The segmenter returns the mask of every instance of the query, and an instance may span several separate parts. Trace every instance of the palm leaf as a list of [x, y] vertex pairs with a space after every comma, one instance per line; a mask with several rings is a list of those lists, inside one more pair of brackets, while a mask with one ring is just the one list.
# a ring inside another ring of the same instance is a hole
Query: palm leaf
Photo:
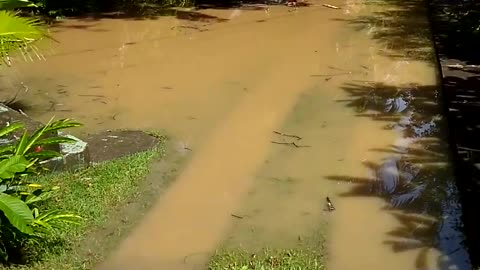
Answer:
[[32, 152], [25, 154], [25, 157], [30, 160], [30, 159], [34, 159], [45, 160], [57, 157], [62, 157], [62, 154], [59, 153], [55, 151], [49, 150], [42, 150], [44, 151], [36, 152]]
[[52, 122], [53, 118], [46, 126], [46, 128], [44, 132], [48, 132], [57, 131], [63, 129], [71, 128], [76, 127], [82, 126], [82, 124], [71, 119], [63, 119]]
[[27, 131], [24, 131], [23, 135], [22, 136], [17, 143], [16, 147], [15, 148], [15, 155], [18, 156], [23, 156], [28, 150], [27, 146], [28, 144], [28, 138]]
[[24, 154], [35, 145], [48, 144], [56, 143], [55, 142], [56, 139], [58, 144], [62, 139], [65, 142], [73, 142], [75, 141], [68, 138], [59, 137], [53, 138], [47, 138], [43, 139], [43, 143], [38, 141], [42, 141], [40, 138], [45, 134], [59, 130], [68, 128], [81, 126], [81, 124], [70, 119], [65, 119], [53, 121], [53, 117], [47, 124], [40, 128], [36, 130], [28, 140], [24, 148], [20, 149], [24, 152], [19, 153]]
[[0, 10], [12, 10], [17, 8], [28, 7], [36, 7], [36, 5], [32, 3], [27, 0], [0, 0]]
[[5, 216], [13, 226], [21, 232], [27, 234], [32, 234], [32, 228], [28, 226], [34, 221], [33, 216], [27, 204], [18, 198], [2, 193], [0, 196], [0, 210], [3, 212]]
[[24, 127], [24, 124], [19, 122], [16, 122], [9, 125], [10, 126], [5, 127], [0, 130], [0, 137], [2, 137], [11, 133], [19, 129]]
[[0, 179], [8, 179], [12, 178], [16, 175], [15, 174], [24, 172], [27, 168], [28, 162], [23, 156], [13, 156], [9, 158], [1, 161], [0, 162]]
[[13, 12], [7, 11], [0, 11], [0, 56], [4, 61], [5, 63], [10, 64], [9, 57], [9, 53], [17, 50], [21, 52], [24, 58], [28, 57], [33, 60], [30, 55], [32, 51], [38, 58], [42, 58], [37, 49], [31, 44], [34, 42], [42, 38], [47, 36], [45, 30], [40, 27], [39, 21], [35, 19], [16, 16]]
[[10, 152], [13, 152], [15, 150], [15, 146], [13, 145], [5, 145], [7, 146], [0, 147], [0, 154], [8, 153], [4, 155], [2, 155], [0, 156], [0, 160], [4, 158], [4, 156], [10, 156]]
[[77, 141], [75, 140], [70, 138], [64, 137], [49, 137], [51, 138], [46, 138], [37, 140], [32, 146], [43, 145], [49, 145], [54, 144], [54, 145], [62, 143], [74, 143]]
[[33, 223], [34, 226], [42, 232], [48, 234], [54, 229], [60, 229], [69, 224], [72, 225], [80, 225], [81, 217], [75, 214], [67, 212], [60, 210], [51, 210], [38, 215], [38, 209], [35, 213], [35, 217]]

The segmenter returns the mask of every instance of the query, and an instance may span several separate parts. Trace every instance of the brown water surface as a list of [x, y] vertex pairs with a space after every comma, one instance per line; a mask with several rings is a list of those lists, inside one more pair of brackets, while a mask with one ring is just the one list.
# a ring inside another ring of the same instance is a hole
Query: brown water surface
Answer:
[[[75, 118], [87, 124], [82, 133], [119, 128], [167, 130], [182, 150], [189, 149], [190, 161], [171, 188], [164, 194], [131, 234], [98, 269], [201, 269], [215, 249], [222, 247], [241, 247], [253, 251], [263, 247], [305, 247], [319, 249], [328, 254], [327, 269], [339, 270], [374, 269], [469, 269], [469, 260], [462, 242], [459, 202], [449, 163], [441, 113], [438, 103], [437, 75], [428, 36], [409, 37], [398, 29], [408, 29], [405, 13], [418, 12], [413, 22], [418, 29], [425, 29], [428, 24], [420, 3], [411, 0], [408, 6], [393, 1], [389, 4], [363, 0], [333, 0], [328, 3], [342, 8], [337, 10], [323, 7], [323, 1], [312, 0], [307, 7], [292, 8], [261, 5], [239, 8], [184, 11], [175, 17], [169, 16], [141, 20], [117, 18], [67, 20], [52, 28], [54, 38], [59, 41], [46, 55], [47, 61], [25, 65], [19, 64], [5, 71], [2, 83], [8, 89], [23, 89], [21, 82], [30, 89], [22, 97], [30, 107], [25, 112], [44, 121], [52, 116]], [[337, 211], [324, 211], [326, 195], [333, 200]], [[273, 131], [299, 136], [301, 139], [277, 134]]]

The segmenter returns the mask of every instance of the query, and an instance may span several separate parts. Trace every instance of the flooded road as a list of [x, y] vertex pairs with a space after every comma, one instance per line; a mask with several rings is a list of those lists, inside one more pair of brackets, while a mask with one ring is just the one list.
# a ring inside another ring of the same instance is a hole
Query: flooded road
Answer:
[[[323, 6], [324, 1], [311, 0], [306, 7], [293, 8], [259, 5], [236, 8], [178, 12], [175, 16], [160, 16], [156, 18], [106, 18], [95, 20], [67, 20], [52, 28], [54, 38], [59, 41], [46, 56], [49, 60], [26, 65], [20, 64], [6, 71], [2, 81], [4, 87], [24, 91], [21, 83], [29, 89], [22, 97], [28, 106], [25, 111], [36, 118], [72, 117], [86, 124], [85, 132], [119, 128], [166, 130], [174, 140], [190, 159], [176, 181], [100, 269], [203, 269], [210, 255], [218, 248], [242, 248], [252, 251], [265, 247], [318, 249], [326, 254], [328, 270], [375, 269], [469, 269], [469, 261], [463, 243], [458, 196], [451, 170], [439, 99], [438, 77], [428, 34], [418, 30], [412, 38], [412, 29], [428, 29], [421, 1], [407, 5], [359, 0], [333, 0], [328, 3], [342, 8], [334, 9]], [[325, 197], [330, 196], [336, 208], [333, 212], [325, 211]]]

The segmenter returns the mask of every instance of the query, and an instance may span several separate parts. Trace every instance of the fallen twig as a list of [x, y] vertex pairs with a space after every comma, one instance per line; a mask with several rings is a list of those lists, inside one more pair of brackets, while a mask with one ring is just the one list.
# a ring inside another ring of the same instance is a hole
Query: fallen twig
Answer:
[[233, 214], [231, 214], [231, 216], [239, 219], [243, 219], [245, 217], [237, 215]]
[[312, 147], [309, 145], [299, 145], [294, 142], [281, 142], [271, 141], [271, 143], [278, 144], [287, 145], [291, 145], [298, 148], [305, 147]]
[[22, 109], [18, 109], [18, 112], [24, 116], [27, 117], [29, 117], [25, 112], [24, 113]]
[[335, 209], [335, 208], [332, 202], [328, 196], [326, 198], [326, 202], [327, 210], [330, 211], [334, 211]]
[[274, 133], [282, 136], [295, 138], [295, 139], [299, 140], [303, 139], [301, 137], [296, 135], [292, 135], [276, 131], [273, 131]]
[[340, 7], [327, 4], [321, 4], [324, 6], [328, 8], [335, 9], [340, 9]]

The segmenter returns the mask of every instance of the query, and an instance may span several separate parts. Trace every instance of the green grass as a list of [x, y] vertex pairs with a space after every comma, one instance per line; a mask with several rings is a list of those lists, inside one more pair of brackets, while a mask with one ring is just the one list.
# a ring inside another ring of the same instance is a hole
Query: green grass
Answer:
[[29, 266], [14, 266], [9, 269], [24, 269], [47, 270], [60, 269], [64, 270], [73, 269], [91, 269], [96, 262], [104, 258], [106, 254], [135, 222], [157, 194], [158, 188], [154, 188], [146, 181], [151, 161], [162, 156], [164, 152], [165, 141], [163, 139], [159, 146], [155, 149], [116, 160], [103, 163], [81, 171], [55, 174], [44, 176], [39, 179], [40, 183], [60, 186], [60, 192], [49, 204], [79, 214], [84, 219], [81, 225], [69, 227], [66, 231], [59, 232], [57, 236], [48, 243], [35, 247], [30, 253], [30, 257], [35, 258]]
[[261, 252], [253, 254], [246, 251], [240, 250], [231, 251], [231, 250], [217, 252], [212, 258], [208, 266], [208, 270], [321, 270], [325, 269], [322, 256], [314, 251], [298, 250], [282, 250], [266, 249]]

